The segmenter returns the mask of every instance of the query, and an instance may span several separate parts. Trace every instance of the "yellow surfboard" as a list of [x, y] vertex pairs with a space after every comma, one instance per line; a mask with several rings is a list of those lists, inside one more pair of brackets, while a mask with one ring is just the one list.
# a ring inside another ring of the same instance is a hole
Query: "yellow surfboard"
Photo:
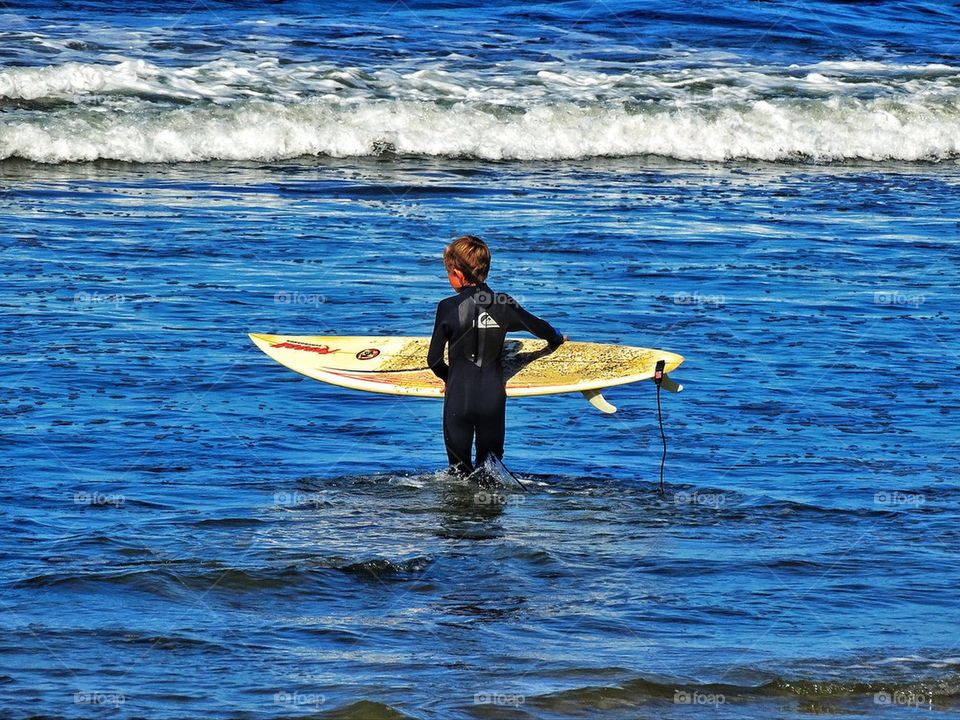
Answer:
[[[251, 340], [266, 354], [281, 364], [308, 377], [345, 388], [395, 395], [442, 398], [443, 383], [429, 368], [426, 361], [429, 338], [407, 336], [297, 336], [250, 333]], [[683, 357], [667, 351], [629, 346], [569, 341], [550, 351], [545, 341], [537, 339], [507, 339], [504, 346], [503, 359], [507, 395], [515, 397], [581, 392], [601, 412], [612, 413], [617, 409], [602, 397], [601, 390], [608, 387], [653, 379], [657, 361], [664, 360], [667, 374], [683, 363]], [[661, 387], [678, 393], [682, 387], [665, 375]]]

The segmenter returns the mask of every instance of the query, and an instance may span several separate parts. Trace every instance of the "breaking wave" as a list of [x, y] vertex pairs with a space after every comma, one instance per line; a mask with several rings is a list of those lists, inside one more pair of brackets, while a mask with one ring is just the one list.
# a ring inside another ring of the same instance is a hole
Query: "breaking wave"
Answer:
[[497, 160], [560, 160], [651, 155], [693, 161], [761, 160], [782, 162], [863, 160], [935, 161], [960, 157], [960, 68], [944, 65], [903, 65], [859, 61], [783, 67], [719, 66], [668, 68], [655, 66], [618, 74], [546, 64], [509, 67], [495, 72], [451, 72], [438, 67], [403, 72], [399, 69], [368, 73], [358, 69], [315, 65], [279, 65], [275, 60], [253, 57], [244, 61], [224, 59], [194, 67], [166, 68], [143, 61], [122, 59], [112, 65], [78, 63], [0, 70], [0, 159], [19, 158], [48, 163], [107, 159], [134, 162], [196, 162], [214, 160], [274, 160], [308, 156], [356, 157], [387, 154]]

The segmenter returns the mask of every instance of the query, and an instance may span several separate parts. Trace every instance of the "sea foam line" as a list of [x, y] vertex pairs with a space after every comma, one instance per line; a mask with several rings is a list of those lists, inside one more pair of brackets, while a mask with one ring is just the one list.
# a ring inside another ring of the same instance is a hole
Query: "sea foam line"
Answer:
[[0, 114], [0, 158], [21, 158], [50, 163], [104, 159], [138, 162], [281, 159], [313, 155], [341, 157], [384, 154], [513, 160], [550, 160], [655, 155], [685, 160], [837, 161], [850, 159], [914, 161], [950, 159], [960, 154], [960, 67], [852, 61], [781, 67], [724, 64], [692, 68], [641, 62], [628, 71], [615, 72], [565, 63], [529, 63], [477, 70], [442, 66], [382, 68], [374, 72], [316, 64], [282, 64], [275, 58], [250, 54], [222, 58], [192, 67], [166, 67], [114, 55], [115, 64], [80, 63], [0, 70], [0, 100], [6, 98], [7, 111]]
[[554, 160], [599, 157], [658, 155], [683, 160], [719, 161], [737, 159], [777, 161], [809, 160], [940, 160], [960, 156], [960, 108], [954, 98], [916, 99], [909, 103], [896, 99], [859, 99], [759, 101], [715, 107], [650, 104], [636, 109], [569, 103], [536, 106], [521, 110], [480, 107], [464, 102], [442, 107], [436, 103], [388, 100], [345, 104], [320, 100], [291, 104], [253, 100], [226, 106], [206, 105], [113, 112], [82, 108], [30, 114], [0, 123], [0, 159], [21, 158], [48, 163], [108, 159], [136, 162], [193, 162], [213, 160], [271, 160], [317, 155], [340, 157], [375, 155], [390, 152], [403, 155], [510, 160]]

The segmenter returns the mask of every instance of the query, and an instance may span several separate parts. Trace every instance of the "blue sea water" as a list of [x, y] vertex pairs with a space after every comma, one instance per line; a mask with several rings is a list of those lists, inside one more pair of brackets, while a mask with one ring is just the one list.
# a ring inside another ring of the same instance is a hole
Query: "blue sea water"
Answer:
[[[958, 352], [960, 268], [960, 7], [947, 2], [319, 3], [110, 3], [88, 0], [68, 3], [6, 2], [0, 7], [0, 238], [3, 538], [0, 542], [0, 715], [5, 718], [660, 718], [953, 717], [960, 707]], [[606, 417], [574, 395], [510, 400], [505, 461], [527, 486], [481, 490], [446, 477], [438, 402], [349, 392], [305, 379], [273, 363], [249, 342], [247, 331], [311, 334], [429, 334], [436, 303], [450, 292], [440, 258], [445, 243], [466, 231], [484, 236], [494, 252], [490, 281], [575, 339], [659, 347], [683, 354], [683, 394], [661, 396], [668, 447], [664, 494], [657, 493], [661, 444], [651, 383], [607, 391], [620, 412]]]

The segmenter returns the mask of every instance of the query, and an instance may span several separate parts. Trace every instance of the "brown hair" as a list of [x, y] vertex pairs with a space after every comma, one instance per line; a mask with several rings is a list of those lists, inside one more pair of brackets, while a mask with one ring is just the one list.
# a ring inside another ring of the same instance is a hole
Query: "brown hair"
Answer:
[[455, 239], [445, 248], [443, 256], [444, 264], [448, 272], [454, 269], [459, 269], [466, 277], [470, 281], [477, 283], [483, 282], [486, 278], [490, 268], [490, 252], [488, 247], [482, 239], [471, 235], [466, 235]]

